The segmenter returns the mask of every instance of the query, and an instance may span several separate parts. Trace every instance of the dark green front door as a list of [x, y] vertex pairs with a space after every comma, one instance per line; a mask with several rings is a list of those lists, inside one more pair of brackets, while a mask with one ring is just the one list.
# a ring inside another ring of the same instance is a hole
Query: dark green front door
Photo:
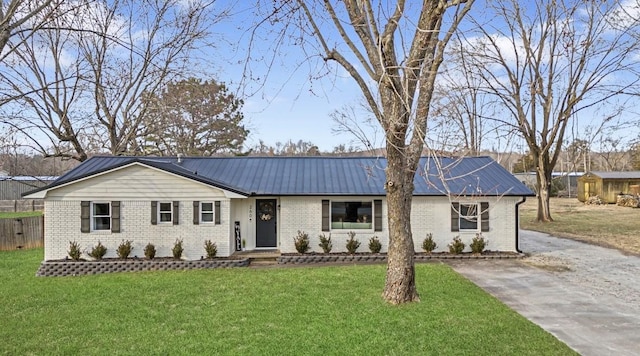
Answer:
[[256, 248], [277, 248], [277, 239], [276, 228], [277, 230], [276, 218], [277, 204], [275, 199], [258, 199], [256, 202]]

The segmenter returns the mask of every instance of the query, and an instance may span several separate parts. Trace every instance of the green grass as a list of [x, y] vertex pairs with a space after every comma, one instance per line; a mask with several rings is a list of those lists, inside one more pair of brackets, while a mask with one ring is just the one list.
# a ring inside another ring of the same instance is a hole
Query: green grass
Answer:
[[255, 269], [230, 269], [112, 274], [77, 277], [33, 277], [42, 257], [42, 249], [23, 251], [0, 252], [0, 313], [2, 320], [0, 331], [0, 354], [194, 354], [271, 355], [304, 354], [333, 355], [500, 354], [559, 355], [574, 354], [569, 348], [540, 328], [517, 314], [443, 264], [417, 264], [417, 281], [423, 302], [400, 306], [391, 306], [382, 301], [380, 295], [384, 283], [385, 265]]
[[0, 219], [5, 218], [18, 218], [25, 217], [40, 216], [44, 215], [42, 211], [28, 211], [26, 212], [0, 212]]

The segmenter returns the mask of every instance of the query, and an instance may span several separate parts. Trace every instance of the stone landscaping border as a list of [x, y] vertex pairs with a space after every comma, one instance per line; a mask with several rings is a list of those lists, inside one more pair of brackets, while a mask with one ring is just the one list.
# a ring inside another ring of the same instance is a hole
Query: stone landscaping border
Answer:
[[[283, 255], [277, 258], [278, 264], [312, 264], [332, 262], [337, 263], [377, 262], [386, 262], [386, 254], [366, 254], [344, 255], [336, 255], [328, 254], [326, 255]], [[471, 254], [445, 254], [438, 253], [434, 254], [416, 254], [413, 259], [417, 262], [423, 262], [431, 260], [456, 259], [471, 259], [475, 260], [490, 259], [512, 259], [525, 257], [524, 253], [501, 253], [481, 254], [477, 255]]]
[[[42, 262], [35, 276], [73, 276], [120, 272], [205, 269], [216, 268], [247, 267], [252, 263], [250, 258], [243, 259], [183, 260], [168, 260], [164, 259], [148, 260], [137, 259], [119, 260], [85, 261], [48, 261]], [[282, 255], [276, 258], [279, 265], [295, 265], [333, 263], [384, 263], [387, 258], [386, 254], [357, 254], [353, 255], [339, 254], [320, 254], [294, 255]], [[477, 255], [471, 254], [450, 254], [436, 253], [434, 254], [416, 254], [414, 258], [416, 262], [426, 262], [430, 260], [466, 259], [470, 260], [487, 259], [511, 259], [525, 257], [525, 254], [505, 253], [493, 253]]]
[[129, 259], [131, 260], [97, 261], [48, 261], [42, 262], [35, 276], [72, 276], [96, 274], [119, 272], [136, 272], [143, 271], [176, 270], [204, 269], [217, 268], [242, 267], [247, 267], [250, 263], [249, 259], [238, 259], [230, 260], [224, 259], [184, 261], [186, 260], [141, 260]]

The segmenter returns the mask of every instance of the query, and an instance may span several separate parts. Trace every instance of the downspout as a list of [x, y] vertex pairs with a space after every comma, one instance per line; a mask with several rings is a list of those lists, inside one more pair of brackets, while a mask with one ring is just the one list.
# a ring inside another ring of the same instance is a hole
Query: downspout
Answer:
[[526, 202], [526, 198], [527, 197], [523, 196], [521, 201], [517, 202], [515, 206], [515, 241], [516, 251], [519, 253], [523, 253], [519, 248], [519, 209], [520, 205]]

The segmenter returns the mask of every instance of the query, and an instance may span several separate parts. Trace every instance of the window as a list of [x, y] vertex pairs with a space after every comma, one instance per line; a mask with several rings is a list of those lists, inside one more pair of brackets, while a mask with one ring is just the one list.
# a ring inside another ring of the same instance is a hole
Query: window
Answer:
[[331, 202], [331, 229], [372, 229], [372, 202], [368, 201], [369, 202]]
[[100, 203], [96, 202], [92, 202], [91, 213], [92, 214], [91, 218], [92, 226], [91, 230], [96, 231], [111, 230], [111, 214], [110, 203], [106, 203], [102, 202]]
[[489, 216], [489, 202], [473, 203], [462, 203], [454, 202], [451, 206], [451, 231], [476, 231], [480, 230], [484, 232], [490, 231], [489, 224], [490, 221]]
[[459, 226], [460, 230], [478, 230], [478, 204], [460, 204], [459, 207], [460, 211], [459, 212]]
[[201, 202], [200, 205], [200, 222], [203, 223], [214, 223], [214, 206], [213, 202]]
[[173, 216], [172, 203], [170, 202], [160, 202], [158, 203], [159, 207], [158, 211], [159, 217], [159, 222], [162, 223], [172, 223], [173, 221]]

